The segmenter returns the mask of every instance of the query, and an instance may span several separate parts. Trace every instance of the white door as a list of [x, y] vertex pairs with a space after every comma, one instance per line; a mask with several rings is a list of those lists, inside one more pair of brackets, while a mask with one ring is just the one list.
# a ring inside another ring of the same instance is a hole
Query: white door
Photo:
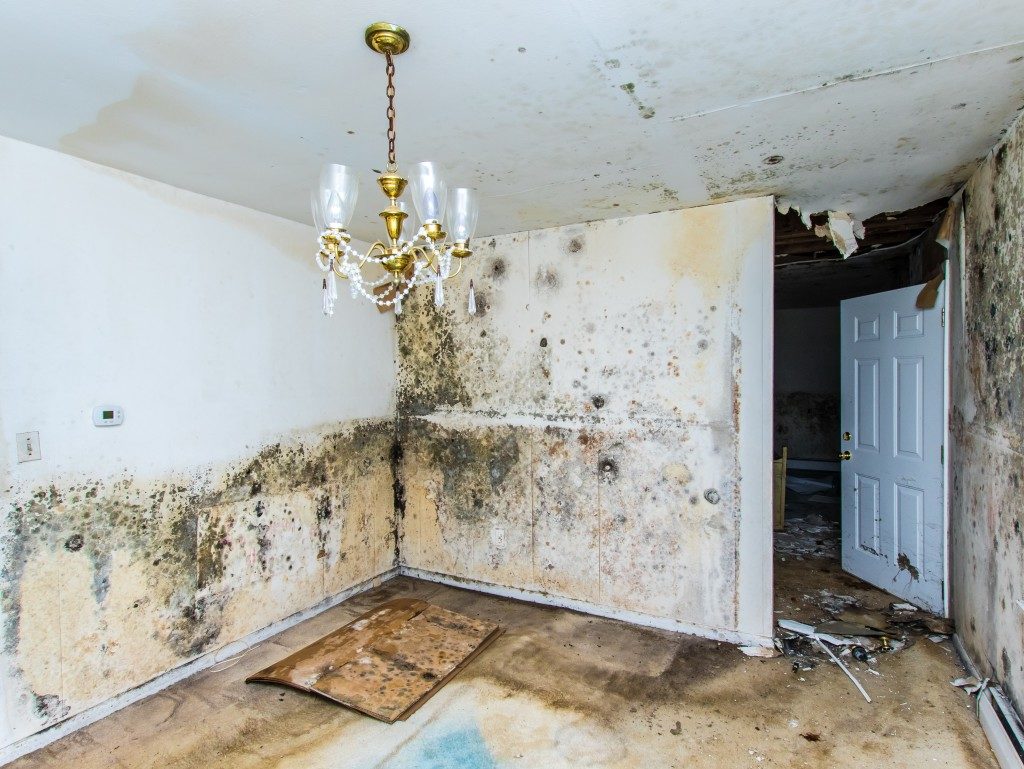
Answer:
[[943, 472], [945, 406], [944, 397], [944, 341], [942, 295], [934, 309], [919, 310], [914, 305], [922, 286], [917, 286], [841, 301], [841, 389], [842, 545], [843, 569], [918, 606], [944, 613], [945, 538]]

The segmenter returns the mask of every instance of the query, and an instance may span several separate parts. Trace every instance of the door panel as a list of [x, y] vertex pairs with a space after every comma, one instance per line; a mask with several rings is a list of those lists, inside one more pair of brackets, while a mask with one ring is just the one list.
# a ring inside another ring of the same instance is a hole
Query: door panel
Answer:
[[878, 412], [879, 395], [878, 376], [878, 360], [856, 360], [854, 388], [854, 404], [856, 415], [855, 420], [857, 427], [855, 434], [856, 447], [861, 451], [868, 450], [877, 452], [879, 447], [878, 438], [879, 417]]
[[944, 538], [942, 443], [944, 432], [944, 342], [940, 307], [921, 311], [914, 306], [921, 287], [917, 286], [841, 302], [842, 430], [852, 432], [851, 440], [842, 442], [842, 449], [851, 451], [850, 460], [842, 462], [842, 520], [844, 569], [898, 596], [934, 611], [943, 612]]
[[856, 478], [856, 517], [858, 532], [856, 540], [860, 549], [877, 556], [880, 550], [880, 538], [879, 483], [878, 479], [860, 475]]

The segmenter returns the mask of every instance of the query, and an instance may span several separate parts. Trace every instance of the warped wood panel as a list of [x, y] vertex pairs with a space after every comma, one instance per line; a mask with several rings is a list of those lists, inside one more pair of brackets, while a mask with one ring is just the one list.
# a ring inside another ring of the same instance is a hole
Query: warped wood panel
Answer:
[[496, 638], [502, 632], [496, 624], [471, 618], [417, 599], [395, 599], [367, 612], [349, 624], [247, 678], [246, 682], [276, 683], [316, 694], [389, 723], [406, 718]]

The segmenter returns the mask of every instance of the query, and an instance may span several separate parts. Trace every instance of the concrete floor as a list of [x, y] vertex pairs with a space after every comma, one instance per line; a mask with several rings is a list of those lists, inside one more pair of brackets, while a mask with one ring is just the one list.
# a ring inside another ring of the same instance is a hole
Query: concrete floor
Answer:
[[[10, 765], [19, 769], [42, 767], [220, 768], [265, 767], [295, 768], [464, 769], [591, 767], [877, 767], [997, 767], [966, 696], [947, 682], [962, 672], [949, 641], [937, 644], [922, 638], [902, 651], [878, 656], [875, 676], [854, 662], [874, 702], [868, 705], [835, 666], [822, 661], [813, 670], [793, 672], [791, 658], [752, 659], [728, 645], [402, 578], [351, 600], [254, 648], [233, 666], [200, 674]], [[500, 622], [506, 633], [407, 721], [390, 726], [296, 691], [243, 683], [244, 677], [345, 623], [383, 600], [399, 596], [421, 597], [445, 607]], [[814, 621], [825, 617], [822, 607], [845, 595], [869, 609], [887, 606], [892, 597], [841, 572], [835, 559], [777, 554], [776, 615]]]

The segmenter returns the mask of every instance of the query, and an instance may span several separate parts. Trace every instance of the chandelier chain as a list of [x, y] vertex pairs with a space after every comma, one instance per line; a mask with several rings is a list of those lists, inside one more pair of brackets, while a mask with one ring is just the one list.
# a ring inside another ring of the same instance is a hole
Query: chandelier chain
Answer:
[[387, 136], [388, 140], [388, 171], [394, 173], [397, 169], [395, 146], [396, 133], [395, 126], [395, 119], [396, 115], [394, 101], [396, 91], [394, 84], [395, 66], [391, 52], [385, 52], [387, 81], [386, 94], [388, 98], [387, 116], [388, 122]]

